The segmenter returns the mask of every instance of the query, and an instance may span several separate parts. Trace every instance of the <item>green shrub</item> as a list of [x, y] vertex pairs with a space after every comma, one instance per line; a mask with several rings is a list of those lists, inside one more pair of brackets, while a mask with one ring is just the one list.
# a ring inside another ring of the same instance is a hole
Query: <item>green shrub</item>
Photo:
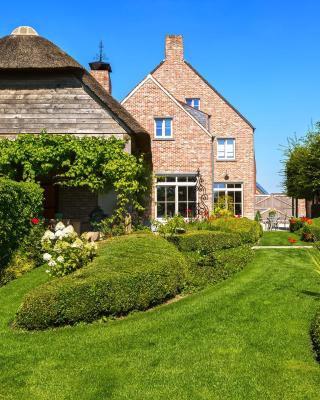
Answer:
[[[243, 269], [253, 257], [254, 252], [249, 245], [244, 245], [238, 247], [216, 251], [210, 254], [206, 255], [207, 259], [206, 263], [199, 262], [199, 257], [202, 257], [196, 252], [192, 252], [186, 253], [187, 261], [188, 259], [190, 265], [188, 279], [188, 287], [191, 291], [196, 288], [202, 288], [210, 284], [214, 284], [226, 279], [233, 275], [235, 273]], [[211, 260], [213, 264], [209, 264]]]
[[320, 241], [320, 218], [314, 218], [316, 219], [312, 219], [312, 222], [308, 227], [310, 231], [313, 236], [314, 241]]
[[216, 218], [203, 221], [189, 224], [193, 229], [204, 230], [220, 231], [234, 233], [238, 233], [241, 237], [242, 243], [253, 243], [257, 242], [262, 235], [262, 228], [260, 223], [246, 218]]
[[18, 182], [12, 181], [8, 179], [0, 178], [0, 265], [0, 269], [4, 267], [9, 261], [12, 255], [24, 238], [29, 233], [32, 226], [31, 219], [39, 215], [42, 210], [43, 197], [42, 190], [37, 184], [32, 183]]
[[16, 325], [28, 329], [44, 329], [49, 327], [76, 323], [81, 321], [90, 322], [103, 316], [114, 315], [123, 315], [133, 310], [143, 310], [177, 294], [184, 287], [187, 266], [185, 258], [174, 246], [162, 238], [149, 235], [131, 235], [110, 239], [101, 245], [98, 257], [92, 263], [70, 275], [51, 281], [34, 289], [25, 298], [16, 316]]
[[311, 328], [311, 336], [315, 352], [316, 352], [317, 358], [319, 361], [320, 359], [320, 311], [318, 311], [312, 323]]
[[164, 237], [169, 237], [174, 235], [177, 234], [185, 233], [187, 229], [187, 224], [184, 218], [180, 215], [176, 215], [173, 217], [167, 217], [163, 223], [159, 221], [153, 221], [152, 223], [155, 227], [160, 235]]
[[4, 265], [6, 266], [0, 270], [0, 286], [5, 284], [12, 280], [17, 278], [34, 268], [39, 266], [43, 264], [42, 253], [41, 239], [43, 235], [44, 231], [43, 223], [39, 221], [39, 223], [32, 226], [29, 233], [21, 240], [19, 247], [12, 255], [8, 264]]
[[211, 252], [215, 250], [220, 250], [240, 246], [242, 241], [241, 236], [236, 233], [232, 233], [217, 231], [208, 231], [203, 230], [199, 231], [191, 231], [185, 234], [172, 236], [171, 238], [167, 238], [171, 241], [178, 247], [180, 251], [186, 252], [193, 251], [199, 251]]

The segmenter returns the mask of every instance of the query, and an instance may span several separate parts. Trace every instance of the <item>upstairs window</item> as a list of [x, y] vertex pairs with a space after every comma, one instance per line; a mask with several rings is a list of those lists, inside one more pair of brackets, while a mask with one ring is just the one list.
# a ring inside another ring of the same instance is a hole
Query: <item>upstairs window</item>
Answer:
[[200, 99], [198, 98], [186, 98], [186, 101], [187, 105], [188, 105], [198, 110], [200, 109]]
[[220, 160], [235, 160], [235, 139], [229, 138], [225, 139], [218, 139], [217, 142], [217, 159]]
[[172, 118], [155, 118], [155, 137], [161, 139], [168, 139], [173, 137], [172, 132]]

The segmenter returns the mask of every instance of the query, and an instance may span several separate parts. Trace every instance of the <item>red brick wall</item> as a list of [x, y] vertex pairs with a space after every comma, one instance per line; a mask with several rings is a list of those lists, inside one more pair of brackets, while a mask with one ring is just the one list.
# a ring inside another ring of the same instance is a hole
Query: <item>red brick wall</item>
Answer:
[[111, 82], [110, 73], [108, 70], [91, 70], [90, 72], [93, 77], [102, 85], [107, 92], [111, 94], [112, 90], [112, 86]]
[[[211, 137], [199, 127], [197, 123], [194, 121], [150, 79], [135, 92], [123, 105], [140, 123], [150, 134], [152, 142], [152, 160], [154, 173], [196, 173], [199, 167], [209, 198], [207, 204], [211, 210], [212, 198], [212, 146]], [[172, 127], [173, 133], [173, 139], [169, 140], [155, 139], [154, 130], [154, 117], [173, 117]], [[152, 209], [154, 214], [154, 202]]]
[[[183, 46], [182, 37], [167, 36], [166, 41], [166, 54], [169, 55], [157, 70], [153, 72], [153, 76], [176, 98], [181, 101], [185, 101], [188, 97], [200, 98], [200, 109], [205, 112], [211, 115], [210, 122], [210, 131], [216, 138], [231, 137], [236, 139], [236, 161], [217, 161], [216, 150], [216, 141], [215, 144], [214, 182], [224, 182], [224, 177], [227, 170], [229, 177], [229, 182], [243, 182], [244, 194], [244, 215], [251, 218], [254, 218], [254, 199], [256, 178], [255, 173], [254, 148], [254, 136], [253, 129], [239, 116], [237, 112], [201, 79], [183, 60]], [[137, 119], [139, 115], [135, 115]]]

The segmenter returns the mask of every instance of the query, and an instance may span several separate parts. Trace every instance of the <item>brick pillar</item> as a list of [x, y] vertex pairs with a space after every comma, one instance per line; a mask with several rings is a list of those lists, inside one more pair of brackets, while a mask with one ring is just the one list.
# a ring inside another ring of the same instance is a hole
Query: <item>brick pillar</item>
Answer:
[[166, 37], [165, 50], [165, 56], [166, 60], [177, 61], [183, 61], [184, 57], [183, 39], [183, 35], [167, 35]]
[[110, 95], [112, 91], [111, 79], [110, 74], [112, 71], [110, 64], [102, 61], [96, 61], [98, 62], [93, 62], [89, 64], [91, 69], [90, 73], [100, 84]]

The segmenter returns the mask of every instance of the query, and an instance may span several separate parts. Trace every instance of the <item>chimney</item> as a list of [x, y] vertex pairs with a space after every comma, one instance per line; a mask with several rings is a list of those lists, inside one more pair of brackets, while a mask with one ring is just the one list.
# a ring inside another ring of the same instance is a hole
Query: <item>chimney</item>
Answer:
[[110, 64], [103, 61], [94, 61], [96, 62], [89, 63], [91, 70], [90, 72], [93, 77], [97, 80], [108, 93], [111, 94], [112, 89], [111, 80], [110, 74], [112, 71]]
[[166, 60], [169, 60], [175, 62], [183, 61], [184, 59], [183, 39], [183, 35], [167, 35], [166, 37], [165, 52], [165, 56]]

